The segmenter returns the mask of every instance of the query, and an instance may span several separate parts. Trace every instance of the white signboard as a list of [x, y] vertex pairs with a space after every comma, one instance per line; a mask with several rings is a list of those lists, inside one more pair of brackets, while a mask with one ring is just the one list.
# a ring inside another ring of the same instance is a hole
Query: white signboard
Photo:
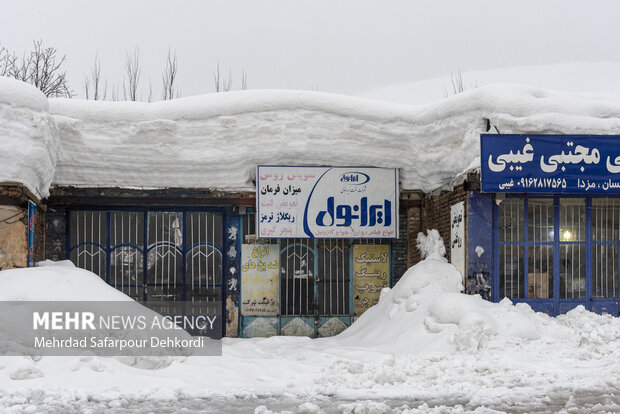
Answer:
[[257, 221], [258, 237], [263, 238], [398, 238], [398, 170], [392, 169], [357, 167], [305, 167], [257, 166]]
[[464, 208], [464, 202], [460, 202], [451, 206], [450, 223], [451, 223], [450, 242], [450, 253], [451, 262], [462, 275], [465, 275], [465, 244], [464, 237], [465, 233]]

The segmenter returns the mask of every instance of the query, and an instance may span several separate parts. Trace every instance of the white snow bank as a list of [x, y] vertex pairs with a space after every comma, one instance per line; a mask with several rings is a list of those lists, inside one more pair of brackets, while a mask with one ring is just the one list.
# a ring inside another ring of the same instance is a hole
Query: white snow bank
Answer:
[[[21, 301], [61, 302], [55, 310], [62, 309], [73, 312], [79, 310], [92, 312], [95, 308], [89, 307], [88, 302], [108, 302], [117, 316], [139, 316], [163, 320], [162, 316], [136, 302], [125, 294], [107, 284], [97, 275], [89, 271], [78, 268], [68, 261], [55, 262], [47, 260], [36, 264], [40, 267], [0, 271], [0, 302], [19, 302], [11, 306], [18, 306]], [[18, 327], [10, 312], [0, 315], [0, 355], [13, 353], [29, 355], [37, 355], [35, 349], [28, 349], [21, 345], [30, 342], [29, 332]], [[165, 337], [166, 331], [104, 328], [92, 333], [92, 337], [128, 340], [145, 339], [150, 340], [151, 336]], [[178, 357], [164, 356], [120, 356], [115, 358], [125, 364], [145, 369], [160, 369], [170, 365]], [[45, 374], [39, 370], [22, 372], [20, 367], [10, 375], [20, 377], [12, 379], [28, 379], [31, 374], [40, 377]], [[76, 334], [83, 335], [82, 331], [56, 331], [53, 336], [62, 339], [70, 338]], [[192, 337], [182, 330], [174, 330], [174, 336], [187, 339]], [[120, 309], [116, 302], [128, 302], [128, 305]], [[189, 350], [177, 349], [183, 355], [189, 354]], [[19, 339], [13, 337], [21, 333], [25, 336]], [[62, 302], [79, 302], [72, 305]], [[104, 308], [96, 307], [98, 311]]]
[[[519, 66], [485, 70], [477, 70], [462, 72], [463, 87], [467, 90], [496, 83], [512, 83], [528, 85], [538, 88], [580, 93], [588, 93], [620, 95], [620, 84], [616, 81], [620, 71], [620, 63], [604, 62], [573, 62], [556, 64]], [[451, 75], [405, 83], [390, 85], [362, 93], [360, 97], [375, 99], [395, 103], [417, 105], [434, 101], [444, 98], [446, 93], [452, 94], [452, 82]]]
[[399, 168], [402, 188], [430, 191], [450, 182], [454, 177], [479, 165], [479, 134], [487, 131], [489, 119], [492, 133], [572, 133], [605, 134], [620, 133], [620, 96], [555, 92], [526, 86], [501, 84], [482, 87], [432, 103], [415, 107], [326, 93], [276, 90], [254, 90], [205, 95], [155, 103], [87, 101], [64, 99], [49, 99], [51, 118], [48, 114], [45, 98], [31, 86], [3, 77], [0, 81], [0, 182], [22, 182], [39, 197], [47, 196], [49, 184], [106, 187], [159, 188], [174, 187], [236, 189], [252, 190], [256, 164], [319, 165], [356, 165]]
[[[598, 403], [603, 405], [586, 412], [617, 412], [620, 408], [620, 318], [591, 313], [580, 307], [556, 318], [534, 312], [526, 305], [513, 305], [507, 300], [497, 304], [459, 293], [462, 288], [459, 273], [441, 257], [442, 245], [435, 231], [419, 239], [427, 259], [409, 270], [394, 288], [386, 290], [378, 304], [366, 312], [347, 330], [337, 337], [317, 339], [282, 337], [224, 340], [223, 357], [211, 358], [191, 357], [175, 360], [168, 366], [153, 372], [125, 365], [112, 358], [84, 357], [45, 357], [36, 359], [0, 356], [0, 406], [11, 406], [16, 411], [117, 411], [123, 408], [151, 410], [161, 408], [200, 410], [207, 401], [215, 406], [212, 412], [227, 412], [241, 404], [281, 412], [279, 401], [294, 396], [294, 411], [322, 409], [327, 412], [420, 412], [397, 408], [406, 403], [425, 412], [451, 412], [450, 407], [459, 406], [467, 413], [484, 406], [510, 412], [549, 412], [566, 408], [568, 412], [584, 412], [581, 407]], [[0, 293], [16, 282], [2, 298], [22, 297], [17, 293], [35, 290], [48, 291], [50, 300], [62, 289], [61, 273], [68, 271], [71, 291], [81, 294], [95, 287], [104, 296], [113, 291], [91, 274], [68, 266], [59, 265], [0, 272]], [[79, 286], [78, 274], [93, 286]], [[336, 410], [335, 398], [347, 403]], [[423, 401], [438, 409], [420, 406]], [[53, 278], [48, 284], [42, 276]]]
[[[478, 295], [467, 295], [462, 293], [461, 274], [443, 258], [445, 248], [437, 230], [429, 230], [428, 235], [418, 234], [418, 246], [426, 259], [409, 269], [392, 289], [383, 292], [379, 303], [364, 313], [352, 326], [337, 337], [340, 342], [346, 344], [362, 343], [375, 348], [379, 347], [400, 354], [425, 354], [431, 352], [450, 352], [461, 351], [476, 352], [487, 343], [499, 344], [508, 341], [521, 341], [525, 343], [542, 338], [546, 340], [557, 340], [556, 335], [564, 336], [566, 329], [544, 314], [536, 313], [526, 304], [513, 305], [507, 298], [498, 304], [485, 301]], [[620, 322], [611, 335], [620, 341]], [[571, 314], [591, 314], [583, 310], [576, 310]]]
[[49, 194], [49, 188], [54, 174], [56, 162], [60, 152], [60, 143], [56, 126], [52, 118], [48, 113], [48, 100], [38, 89], [31, 85], [10, 78], [0, 77], [0, 182], [10, 183], [14, 182], [24, 184], [37, 198], [46, 198]]
[[75, 267], [75, 266], [72, 261], [67, 259], [65, 260], [55, 261], [53, 260], [47, 259], [43, 261], [36, 262], [36, 266], [38, 267], [53, 266], [64, 266]]
[[326, 369], [315, 380], [324, 395], [345, 390], [361, 399], [378, 394], [396, 395], [399, 389], [409, 400], [429, 402], [440, 395], [468, 406], [467, 412], [481, 406], [498, 408], [500, 412], [509, 411], [557, 411], [554, 407], [576, 408], [582, 406], [572, 400], [567, 401], [571, 395], [600, 395], [594, 401], [613, 407], [607, 410], [616, 411], [620, 403], [618, 397], [620, 378], [620, 318], [588, 312], [581, 306], [556, 318], [534, 312], [525, 304], [513, 305], [507, 298], [498, 304], [482, 300], [479, 295], [471, 296], [461, 293], [461, 277], [454, 267], [438, 256], [441, 248], [434, 230], [421, 237], [420, 246], [427, 248], [426, 259], [408, 270], [391, 291], [385, 293], [379, 303], [367, 311], [347, 330], [335, 338], [326, 339], [333, 347], [356, 344], [391, 354], [391, 358], [369, 362], [342, 359]]
[[0, 104], [9, 105], [16, 107], [27, 108], [34, 111], [47, 112], [49, 107], [48, 101], [44, 94], [39, 89], [32, 85], [15, 79], [3, 76], [0, 76]]
[[106, 283], [97, 275], [89, 271], [70, 265], [64, 261], [58, 262], [46, 261], [45, 266], [32, 268], [4, 270], [0, 272], [0, 301], [133, 301], [131, 298]]
[[183, 187], [252, 189], [256, 164], [321, 165], [357, 165], [399, 168], [402, 188], [429, 191], [449, 182], [458, 174], [470, 168], [479, 153], [479, 134], [487, 131], [487, 119], [502, 133], [576, 133], [603, 134], [620, 133], [620, 97], [585, 95], [549, 91], [527, 86], [502, 84], [478, 88], [440, 101], [416, 107], [316, 92], [260, 90], [214, 94], [155, 103], [101, 102], [60, 99], [50, 99], [50, 110], [59, 126], [64, 154], [58, 163], [54, 185], [142, 187], [150, 188]]

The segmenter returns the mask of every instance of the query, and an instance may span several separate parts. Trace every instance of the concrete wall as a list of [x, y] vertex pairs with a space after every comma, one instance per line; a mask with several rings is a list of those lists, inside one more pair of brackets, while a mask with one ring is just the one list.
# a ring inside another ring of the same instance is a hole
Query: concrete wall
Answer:
[[0, 270], [25, 267], [27, 266], [27, 210], [18, 206], [0, 205]]
[[[0, 186], [0, 270], [27, 267], [28, 227], [28, 200], [39, 201], [27, 188], [20, 184], [6, 184]], [[45, 255], [45, 209], [39, 203], [36, 208], [35, 219], [34, 260], [39, 261], [44, 259]]]

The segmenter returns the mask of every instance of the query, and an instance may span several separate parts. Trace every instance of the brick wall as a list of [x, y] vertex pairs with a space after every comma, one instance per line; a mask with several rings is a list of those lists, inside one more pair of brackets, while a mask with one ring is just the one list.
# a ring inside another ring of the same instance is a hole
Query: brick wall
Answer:
[[399, 212], [399, 238], [392, 241], [392, 274], [393, 278], [392, 281], [394, 285], [408, 268], [408, 237], [409, 239], [407, 209], [402, 207]]
[[[461, 202], [465, 202], [465, 213], [464, 222], [467, 223], [467, 198], [469, 191], [465, 190], [463, 186], [460, 186], [451, 191], [442, 191], [440, 194], [424, 196], [421, 218], [421, 229], [425, 232], [429, 229], [437, 229], [444, 241], [446, 249], [446, 257], [450, 261], [450, 232], [451, 228], [450, 224], [450, 209], [452, 205]], [[465, 234], [467, 234], [467, 228], [465, 228]]]
[[411, 207], [407, 209], [407, 226], [408, 242], [407, 263], [407, 267], [410, 267], [417, 263], [421, 260], [420, 251], [417, 249], [416, 244], [417, 234], [421, 231], [422, 222], [421, 207]]

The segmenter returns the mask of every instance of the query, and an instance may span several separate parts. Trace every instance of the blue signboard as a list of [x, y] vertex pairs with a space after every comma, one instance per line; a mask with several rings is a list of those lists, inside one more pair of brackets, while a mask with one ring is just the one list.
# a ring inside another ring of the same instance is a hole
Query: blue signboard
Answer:
[[28, 250], [27, 259], [27, 263], [28, 267], [34, 267], [34, 249], [35, 227], [35, 221], [36, 207], [35, 203], [29, 200], [28, 207], [28, 233], [27, 246]]
[[481, 138], [481, 173], [482, 191], [489, 192], [528, 193], [581, 193], [620, 194], [620, 136], [580, 135], [511, 135], [483, 134]]

